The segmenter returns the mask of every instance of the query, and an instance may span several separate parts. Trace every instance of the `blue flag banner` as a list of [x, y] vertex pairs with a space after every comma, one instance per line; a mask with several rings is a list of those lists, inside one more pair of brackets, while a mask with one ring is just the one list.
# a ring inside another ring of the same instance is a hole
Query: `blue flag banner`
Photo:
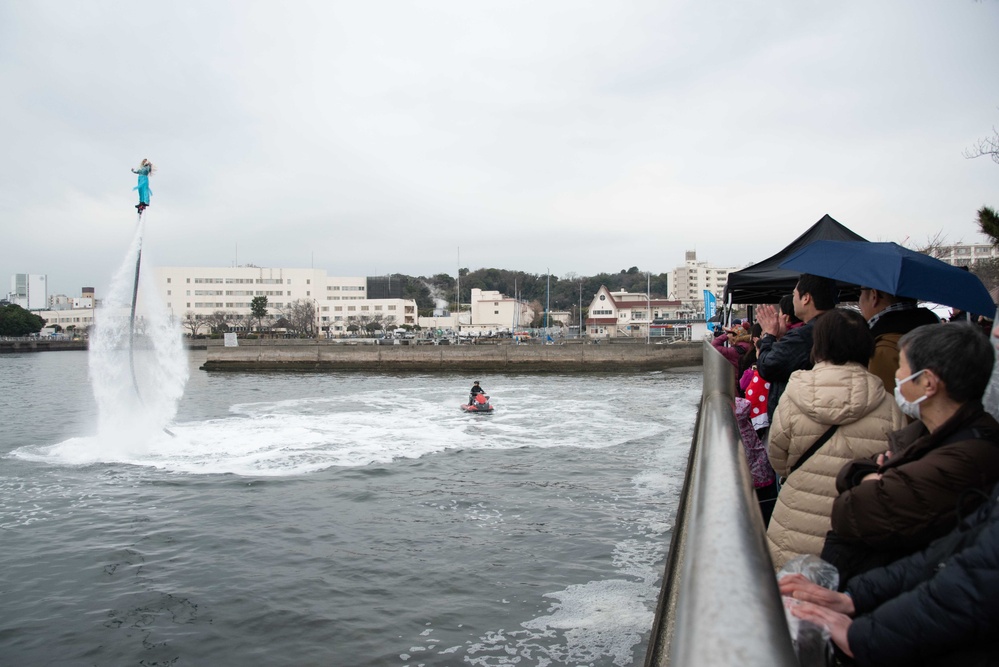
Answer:
[[707, 323], [707, 328], [713, 332], [715, 323], [709, 321], [716, 315], [716, 302], [717, 300], [714, 294], [708, 290], [703, 290], [704, 302], [705, 319]]

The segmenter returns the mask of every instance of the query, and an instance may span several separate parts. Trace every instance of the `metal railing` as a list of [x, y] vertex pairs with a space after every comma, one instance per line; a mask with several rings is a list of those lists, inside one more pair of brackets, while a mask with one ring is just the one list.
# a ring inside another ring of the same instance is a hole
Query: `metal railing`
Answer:
[[690, 456], [666, 564], [666, 572], [646, 657], [646, 667], [673, 666], [690, 667], [740, 665], [765, 665], [769, 667], [797, 667], [798, 663], [792, 646], [765, 538], [765, 532], [734, 413], [734, 367], [705, 341], [703, 356], [703, 387]]

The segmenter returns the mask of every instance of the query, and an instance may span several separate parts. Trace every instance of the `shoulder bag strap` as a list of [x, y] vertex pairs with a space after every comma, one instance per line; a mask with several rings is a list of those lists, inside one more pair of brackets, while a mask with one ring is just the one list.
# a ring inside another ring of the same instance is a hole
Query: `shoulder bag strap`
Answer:
[[798, 460], [791, 468], [788, 473], [788, 477], [799, 468], [814, 454], [829, 440], [838, 428], [839, 424], [832, 424], [817, 440]]

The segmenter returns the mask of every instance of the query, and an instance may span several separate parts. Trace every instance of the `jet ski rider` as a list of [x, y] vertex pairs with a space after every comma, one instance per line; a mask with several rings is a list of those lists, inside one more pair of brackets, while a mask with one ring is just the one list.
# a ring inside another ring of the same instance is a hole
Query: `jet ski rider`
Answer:
[[473, 385], [470, 390], [470, 393], [468, 405], [472, 406], [475, 402], [476, 396], [480, 394], [484, 394], [485, 392], [481, 387], [479, 381], [474, 381]]

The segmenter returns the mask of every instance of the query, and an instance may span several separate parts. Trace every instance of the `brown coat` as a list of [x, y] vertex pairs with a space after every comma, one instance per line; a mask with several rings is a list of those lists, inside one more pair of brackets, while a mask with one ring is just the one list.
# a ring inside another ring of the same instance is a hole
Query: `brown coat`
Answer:
[[[895, 557], [917, 551], [952, 530], [959, 523], [958, 501], [972, 501], [960, 509], [964, 514], [974, 508], [975, 499], [965, 494], [969, 489], [977, 489], [986, 494], [999, 480], [999, 423], [984, 411], [980, 403], [975, 402], [963, 405], [955, 415], [931, 434], [921, 422], [917, 421], [891, 435], [892, 451], [897, 452], [880, 470], [870, 461], [856, 461], [844, 467], [837, 479], [837, 487], [841, 492], [833, 504], [832, 529], [856, 556], [880, 551], [889, 552]], [[862, 476], [876, 470], [882, 474], [881, 480], [861, 482]]]
[[895, 373], [899, 366], [898, 342], [902, 335], [922, 325], [939, 323], [937, 316], [930, 310], [921, 307], [883, 313], [875, 323], [871, 331], [875, 339], [875, 349], [868, 365], [868, 370], [883, 380], [886, 391], [893, 394], [895, 385]]

